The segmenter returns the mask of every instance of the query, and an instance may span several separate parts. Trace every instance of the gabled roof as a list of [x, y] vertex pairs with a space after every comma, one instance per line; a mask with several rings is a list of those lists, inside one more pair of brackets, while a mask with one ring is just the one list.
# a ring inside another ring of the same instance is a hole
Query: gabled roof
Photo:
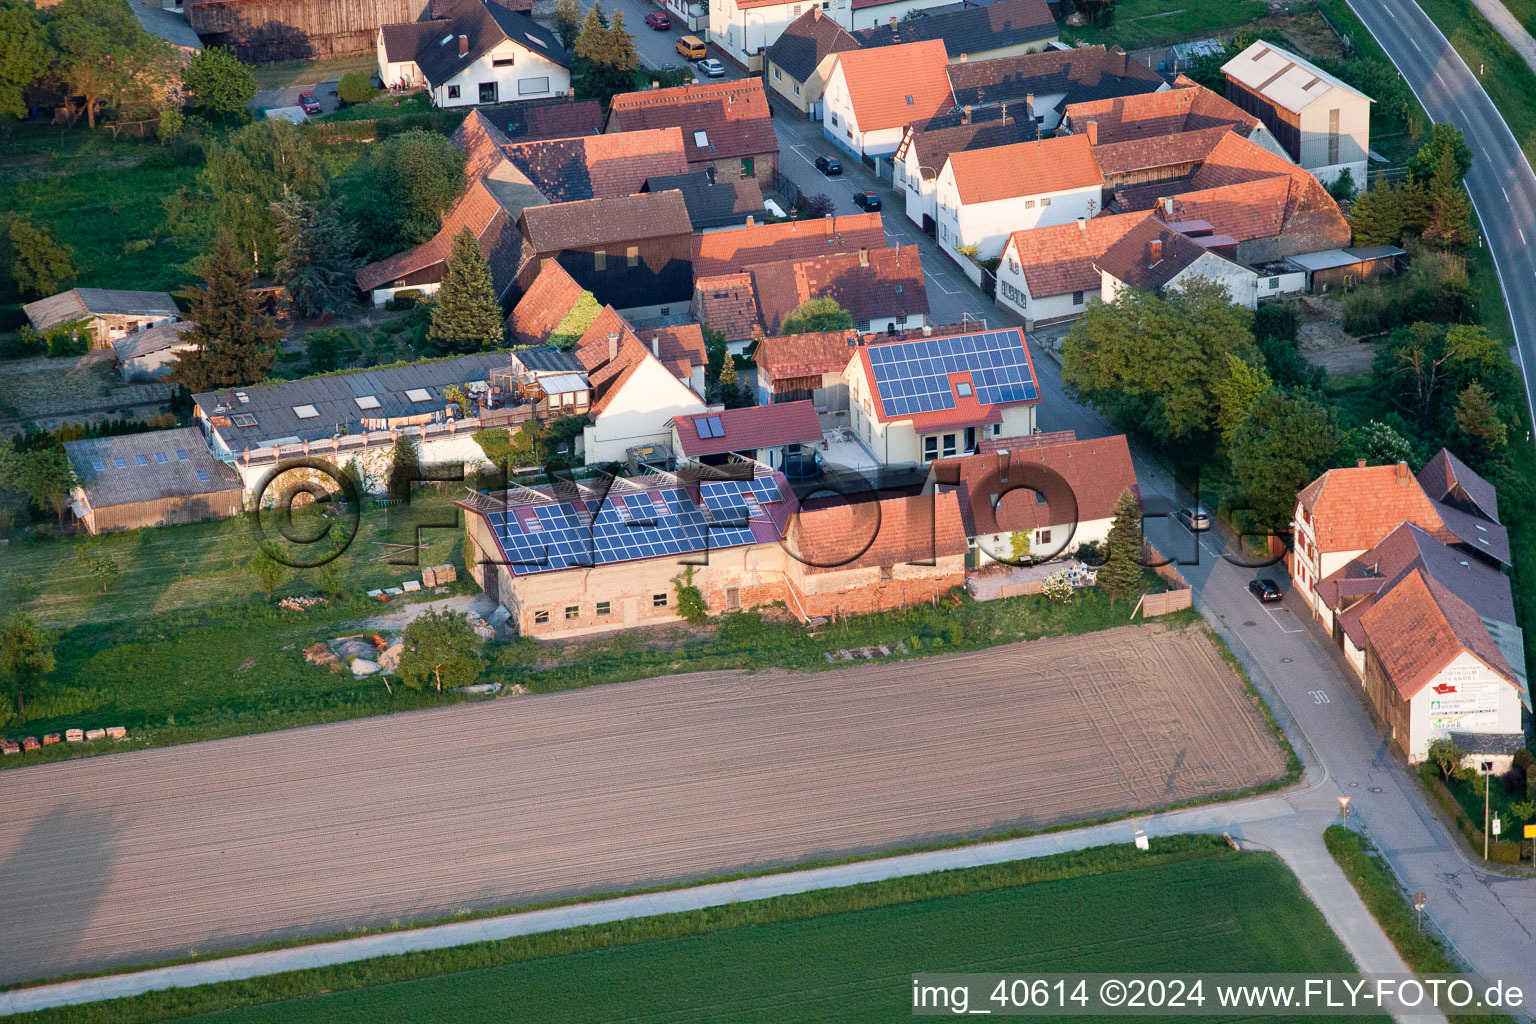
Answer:
[[191, 321], [161, 321], [146, 330], [138, 331], [110, 341], [119, 362], [125, 362], [174, 348], [184, 344], [182, 336], [195, 327]]
[[42, 332], [62, 324], [97, 316], [146, 316], [173, 317], [181, 315], [170, 293], [162, 292], [88, 288], [75, 288], [58, 294], [26, 304], [22, 308], [34, 328]]
[[[692, 365], [703, 359], [703, 338], [697, 327], [647, 330], [644, 341], [624, 317], [608, 305], [599, 315], [577, 343], [575, 355], [587, 369], [593, 395], [590, 416], [599, 417], [640, 366], [648, 362], [654, 362], [664, 367], [670, 376], [679, 381], [689, 375]], [[617, 355], [612, 357], [609, 336], [617, 334], [618, 338]], [[657, 352], [651, 347], [654, 339]]]
[[701, 327], [697, 324], [682, 324], [635, 330], [638, 338], [652, 349], [653, 353], [678, 379], [690, 376], [694, 368], [706, 365], [708, 357]]
[[1001, 108], [985, 108], [968, 114], [963, 112], [949, 112], [909, 126], [898, 146], [894, 159], [905, 162], [909, 152], [915, 155], [920, 173], [925, 180], [935, 179], [949, 156], [956, 152], [1005, 146], [1038, 138], [1038, 124], [1029, 118], [1004, 117]]
[[814, 219], [755, 225], [694, 235], [692, 257], [695, 279], [739, 272], [749, 265], [785, 259], [801, 259], [825, 254], [883, 247], [886, 243], [880, 213], [862, 213]]
[[896, 315], [927, 314], [929, 306], [919, 252], [916, 244], [815, 257], [810, 259], [777, 261], [748, 268], [765, 330], [776, 332], [784, 320], [797, 307], [812, 298], [832, 297], [856, 322]]
[[693, 304], [696, 314], [702, 323], [719, 332], [730, 342], [763, 336], [764, 330], [757, 303], [752, 274], [743, 272], [695, 279]]
[[857, 336], [849, 331], [831, 331], [795, 335], [764, 337], [753, 350], [753, 359], [760, 377], [775, 380], [819, 376], [829, 373], [840, 373], [854, 355]]
[[1170, 90], [1071, 103], [1065, 109], [1065, 120], [1068, 128], [1075, 133], [1085, 132], [1088, 121], [1095, 122], [1099, 146], [1224, 126], [1246, 137], [1260, 122], [1258, 118], [1245, 112], [1222, 96], [1181, 75]]
[[[939, 460], [930, 465], [928, 481], [938, 493], [957, 489], [961, 497], [961, 510], [968, 538], [1067, 524], [1076, 524], [1111, 518], [1117, 501], [1126, 488], [1139, 495], [1137, 480], [1124, 434], [1088, 440], [1076, 440]], [[1064, 545], [1069, 538], [1057, 538]]]
[[946, 51], [941, 41], [930, 40], [868, 50], [840, 51], [836, 59], [842, 71], [859, 130], [867, 132], [906, 125], [935, 116], [953, 106]]
[[1468, 652], [1519, 690], [1516, 674], [1473, 609], [1422, 569], [1414, 569], [1386, 594], [1380, 597], [1359, 620], [1368, 644], [1383, 672], [1404, 700], [1410, 700], [1462, 654]]
[[1459, 508], [1495, 523], [1499, 523], [1497, 494], [1496, 489], [1447, 449], [1442, 447], [1417, 474], [1417, 479], [1433, 500]]
[[947, 336], [919, 337], [858, 348], [857, 360], [874, 396], [874, 415], [882, 422], [909, 420], [916, 429], [926, 432], [956, 426], [1001, 422], [1001, 408], [1040, 401], [1038, 385], [1022, 330], [1017, 327]]
[[812, 5], [810, 9], [788, 25], [767, 51], [767, 60], [797, 82], [805, 82], [824, 58], [833, 53], [859, 48], [857, 40], [833, 18], [825, 16], [818, 5]]
[[842, 502], [802, 508], [791, 529], [791, 551], [803, 563], [803, 571], [809, 574], [914, 563], [933, 564], [933, 559], [964, 554], [968, 548], [958, 495], [953, 493], [884, 498], [878, 501]]
[[601, 134], [603, 119], [600, 101], [593, 99], [577, 100], [566, 98], [518, 103], [505, 108], [499, 108], [496, 115], [505, 128], [505, 134], [510, 141], [527, 142], [543, 139], [566, 138]]
[[439, 232], [425, 243], [363, 267], [356, 272], [355, 280], [360, 290], [367, 292], [448, 260], [453, 238], [466, 228], [475, 236], [482, 254], [488, 261], [498, 296], [504, 293], [515, 275], [520, 240], [516, 226], [489, 190], [483, 180], [472, 179], [466, 191], [444, 217]]
[[607, 121], [608, 131], [627, 133], [645, 129], [680, 128], [688, 162], [695, 165], [715, 160], [778, 154], [778, 144], [761, 78], [754, 77], [742, 80], [709, 82], [680, 87], [623, 93], [613, 97]]
[[1365, 94], [1295, 54], [1259, 39], [1223, 65], [1222, 70], [1225, 75], [1285, 110], [1299, 113], [1337, 87], [1372, 102]]
[[556, 260], [547, 260], [505, 321], [514, 344], [537, 345], [545, 342], [582, 295], [583, 289]]
[[649, 177], [683, 173], [688, 168], [681, 131], [674, 127], [571, 138], [507, 143], [502, 151], [553, 204], [625, 196], [640, 192]]
[[1063, 94], [1065, 104], [1156, 91], [1166, 84], [1159, 74], [1117, 49], [1108, 51], [1102, 46], [1090, 46], [960, 63], [951, 66], [949, 73], [954, 91], [954, 101], [957, 106], [1023, 102], [1030, 93], [1040, 96]]
[[89, 504], [94, 509], [140, 502], [242, 489], [242, 482], [235, 470], [212, 456], [201, 431], [194, 426], [127, 435], [86, 439], [64, 443], [64, 448]]
[[163, 8], [158, 4], [141, 3], [134, 0], [129, 5], [140, 25], [147, 31], [184, 50], [191, 51], [203, 51], [203, 43], [182, 12]]
[[[526, 14], [514, 11], [494, 0], [459, 0], [445, 19], [381, 26], [387, 60], [394, 62], [413, 60], [429, 83], [441, 86], [504, 41], [568, 69], [573, 66], [573, 61], [554, 34]], [[467, 52], [460, 55], [459, 36], [467, 37]]]
[[883, 24], [854, 33], [862, 47], [881, 47], [926, 40], [938, 40], [944, 43], [948, 56], [952, 59], [1055, 38], [1059, 33], [1047, 0], [1000, 0], [992, 4], [942, 12], [917, 11], [915, 16], [897, 22]]
[[1068, 224], [1014, 231], [1005, 250], [1005, 257], [1017, 261], [1026, 280], [1030, 295], [1039, 298], [1081, 291], [1098, 291], [1102, 282], [1095, 263], [1109, 248], [1150, 216], [1144, 213], [1105, 215]]
[[659, 191], [676, 190], [682, 193], [692, 226], [696, 231], [743, 224], [748, 217], [762, 218], [767, 215], [762, 192], [754, 177], [715, 180], [704, 170], [647, 178], [643, 191]]
[[950, 154], [949, 163], [962, 204], [972, 204], [1101, 185], [1102, 176], [1091, 147], [1084, 136], [1065, 136], [986, 149], [967, 150]]
[[489, 116], [479, 108], [471, 110], [451, 136], [449, 141], [465, 155], [465, 175], [468, 180], [483, 178], [492, 173], [505, 161], [506, 157], [502, 150], [508, 140], [505, 134], [493, 124]]
[[[677, 417], [672, 420], [684, 456], [693, 457], [734, 452], [749, 452], [757, 449], [821, 441], [823, 436], [813, 401], [802, 401], [724, 410]], [[715, 428], [701, 433], [706, 421]]]
[[1395, 528], [1374, 546], [1322, 580], [1315, 589], [1330, 607], [1337, 609], [1363, 597], [1373, 597], [1388, 590], [1410, 571], [1420, 569], [1445, 586], [1476, 611], [1480, 617], [1510, 624], [1517, 622], [1509, 579], [1506, 575], [1444, 543], [1414, 523], [1405, 522]]
[[556, 204], [524, 209], [521, 222], [528, 241], [535, 252], [543, 254], [610, 243], [626, 243], [651, 238], [693, 234], [681, 192], [668, 191], [659, 193], [647, 193]]
[[1210, 251], [1152, 217], [1148, 217], [1128, 231], [1094, 262], [1097, 267], [1124, 284], [1151, 291], [1162, 287]]
[[[1205, 160], [1224, 136], [1231, 133], [1230, 126], [1218, 125], [1196, 130], [1116, 142], [1105, 142], [1101, 135], [1099, 144], [1093, 147], [1093, 155], [1105, 176], [1140, 173], [1147, 174], [1168, 168], [1168, 177], [1176, 167], [1181, 169]], [[1085, 134], [1074, 137], [1089, 138]]]

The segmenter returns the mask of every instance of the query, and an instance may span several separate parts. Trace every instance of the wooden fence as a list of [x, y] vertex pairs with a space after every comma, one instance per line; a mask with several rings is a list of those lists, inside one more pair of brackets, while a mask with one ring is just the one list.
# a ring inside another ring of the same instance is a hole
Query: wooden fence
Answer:
[[[1165, 560], [1153, 545], [1146, 543], [1145, 548], [1149, 561], [1153, 563], [1154, 570], [1168, 585], [1170, 589], [1161, 593], [1143, 595], [1137, 606], [1144, 617], [1155, 617], [1192, 607], [1192, 589], [1186, 580], [1171, 563], [1159, 564]], [[1131, 618], [1135, 617], [1134, 609]]]

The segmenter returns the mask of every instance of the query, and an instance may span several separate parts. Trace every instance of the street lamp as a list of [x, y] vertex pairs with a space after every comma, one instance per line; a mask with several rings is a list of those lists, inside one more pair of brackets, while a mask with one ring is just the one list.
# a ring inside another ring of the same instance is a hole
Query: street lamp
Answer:
[[1483, 860], [1487, 863], [1489, 852], [1489, 800], [1491, 785], [1491, 780], [1494, 764], [1491, 760], [1480, 761], [1479, 769], [1484, 778], [1485, 802], [1485, 810], [1484, 833], [1485, 839]]
[[1422, 932], [1422, 912], [1427, 902], [1427, 894], [1422, 891], [1416, 891], [1412, 897], [1413, 906], [1418, 915], [1418, 927]]

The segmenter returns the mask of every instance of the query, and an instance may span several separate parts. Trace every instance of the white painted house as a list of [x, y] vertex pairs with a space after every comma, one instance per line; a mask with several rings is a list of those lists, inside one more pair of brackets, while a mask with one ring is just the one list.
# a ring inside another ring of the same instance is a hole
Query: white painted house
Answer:
[[948, 75], [948, 59], [943, 41], [933, 40], [866, 50], [839, 51], [823, 95], [823, 132], [833, 143], [856, 157], [874, 157], [878, 174], [881, 160], [892, 156], [899, 147], [908, 126], [948, 111], [954, 105]]
[[958, 250], [973, 246], [982, 261], [1000, 257], [1010, 235], [1015, 231], [1071, 223], [1080, 218], [1091, 218], [1102, 209], [1102, 177], [1086, 137], [1067, 136], [985, 149], [969, 150], [951, 154], [939, 175], [936, 190], [938, 241], [942, 249], [971, 274], [974, 262]]
[[583, 448], [587, 465], [626, 461], [631, 447], [670, 444], [673, 418], [697, 415], [707, 410], [704, 399], [658, 357], [659, 343], [644, 344], [623, 318], [608, 306], [590, 326], [575, 351], [586, 368], [594, 397], [587, 414], [591, 422], [583, 431]]
[[509, 10], [491, 0], [473, 0], [454, 7], [451, 18], [381, 26], [377, 46], [380, 79], [387, 85], [425, 86], [434, 106], [449, 107], [504, 103], [566, 95], [571, 87], [572, 59], [552, 33], [527, 15]]
[[[788, 26], [805, 13], [819, 6], [823, 15], [849, 31], [867, 29], [899, 20], [914, 11], [951, 5], [954, 0], [827, 0], [818, 4], [815, 0], [710, 0], [708, 11], [709, 43], [731, 61], [753, 72], [762, 71], [764, 51], [778, 40]], [[680, 0], [668, 0], [669, 9]]]
[[1101, 300], [1112, 303], [1122, 290], [1131, 287], [1148, 291], [1177, 290], [1198, 279], [1222, 285], [1232, 303], [1251, 310], [1257, 307], [1258, 277], [1254, 270], [1197, 243], [1150, 216], [1109, 248], [1094, 262], [1101, 275]]
[[1026, 330], [1076, 317], [1101, 298], [1102, 276], [1095, 263], [1109, 248], [1151, 215], [1144, 213], [1126, 213], [1078, 220], [1070, 224], [1016, 231], [1010, 236], [997, 269], [996, 303], [1024, 318]]

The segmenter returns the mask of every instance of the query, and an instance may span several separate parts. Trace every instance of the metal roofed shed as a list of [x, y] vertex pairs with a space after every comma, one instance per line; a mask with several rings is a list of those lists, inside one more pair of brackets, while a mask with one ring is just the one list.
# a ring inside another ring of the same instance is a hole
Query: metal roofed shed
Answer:
[[71, 501], [77, 516], [90, 533], [194, 521], [238, 514], [243, 508], [242, 483], [238, 473], [213, 457], [199, 429], [190, 427], [68, 442], [63, 446], [79, 481]]
[[1228, 77], [1290, 111], [1300, 113], [1335, 87], [1370, 100], [1365, 94], [1299, 56], [1260, 39], [1222, 66], [1222, 70]]
[[537, 374], [548, 373], [577, 373], [584, 372], [586, 368], [575, 353], [552, 346], [544, 345], [519, 350], [512, 352], [512, 359], [528, 370]]
[[1285, 259], [1287, 264], [1307, 274], [1307, 291], [1315, 293], [1348, 287], [1361, 281], [1394, 274], [1400, 269], [1402, 259], [1408, 255], [1404, 249], [1389, 245], [1345, 248], [1293, 255]]

